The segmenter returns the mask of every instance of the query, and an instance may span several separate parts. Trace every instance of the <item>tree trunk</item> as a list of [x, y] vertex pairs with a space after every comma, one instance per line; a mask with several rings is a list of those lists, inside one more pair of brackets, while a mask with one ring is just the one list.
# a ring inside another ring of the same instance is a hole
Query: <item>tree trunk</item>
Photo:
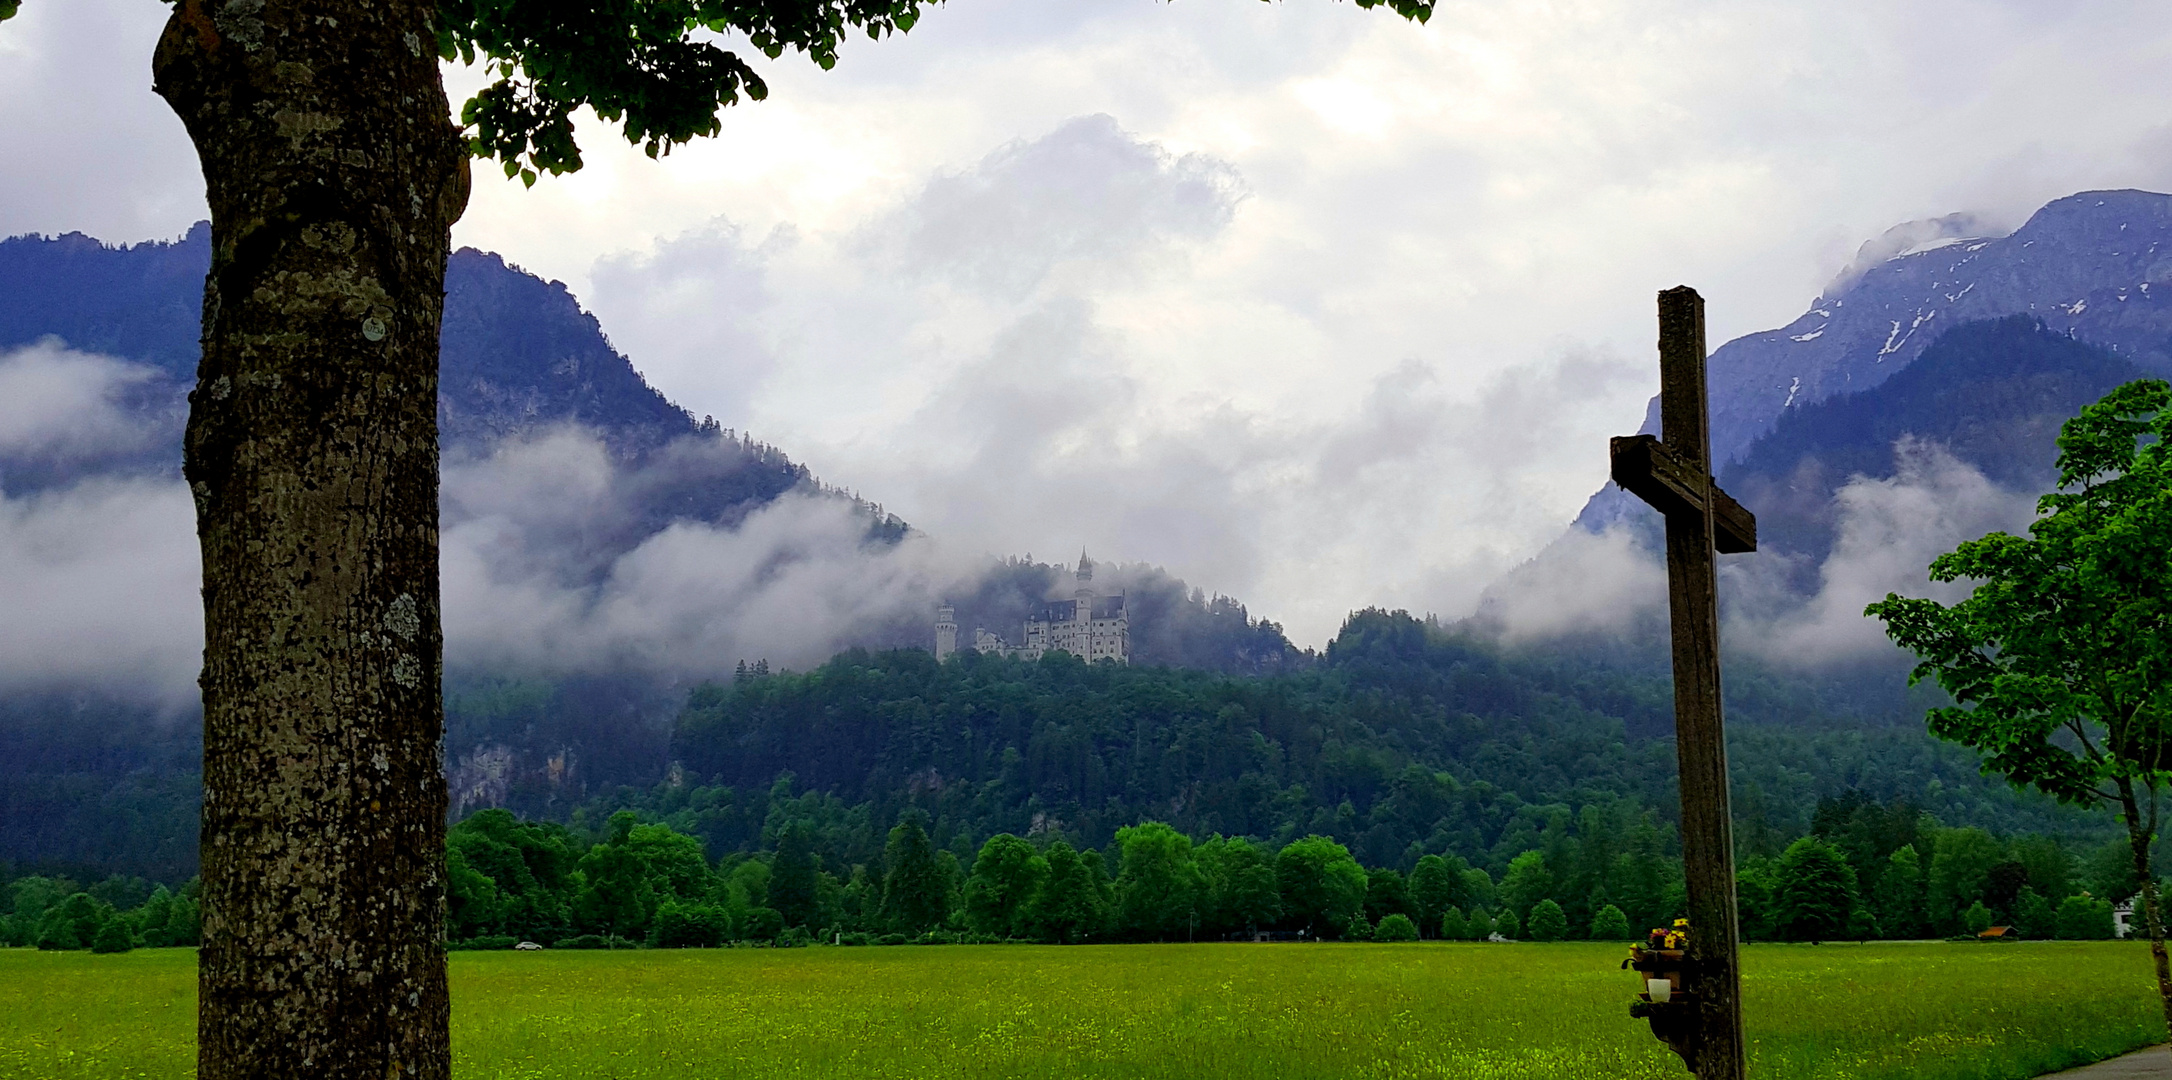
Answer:
[[2130, 845], [2140, 884], [2139, 896], [2146, 926], [2150, 936], [2152, 956], [2168, 1033], [2172, 1035], [2172, 963], [2168, 958], [2158, 893], [2152, 871], [2149, 847], [2152, 838], [2150, 831], [2135, 824], [2130, 810]]
[[153, 84], [183, 121], [200, 155], [212, 217], [213, 258], [206, 284], [201, 359], [186, 436], [185, 473], [197, 507], [205, 611], [200, 1077], [444, 1078], [449, 1073], [448, 1004], [442, 936], [444, 812], [435, 421], [439, 325], [449, 229], [467, 199], [465, 160], [440, 83], [430, 0], [180, 0], [156, 49]]

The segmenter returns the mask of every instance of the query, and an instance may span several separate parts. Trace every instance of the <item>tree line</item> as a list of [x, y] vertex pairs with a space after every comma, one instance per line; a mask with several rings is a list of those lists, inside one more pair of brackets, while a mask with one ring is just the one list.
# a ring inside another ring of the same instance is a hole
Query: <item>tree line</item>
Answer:
[[[1080, 847], [1056, 832], [938, 845], [921, 810], [905, 810], [872, 860], [850, 863], [826, 848], [816, 822], [793, 815], [798, 803], [779, 800], [765, 849], [710, 858], [700, 837], [627, 809], [611, 814], [593, 835], [555, 822], [524, 820], [503, 809], [482, 810], [449, 829], [447, 938], [458, 947], [509, 947], [520, 940], [561, 947], [710, 947], [736, 943], [1019, 941], [1059, 943], [1249, 939], [1350, 940], [1627, 940], [1681, 915], [1685, 893], [1670, 830], [1633, 805], [1617, 801], [1551, 811], [1529, 847], [1493, 868], [1454, 853], [1426, 852], [1402, 866], [1366, 866], [1335, 838], [1312, 834], [1278, 845], [1248, 837], [1193, 837], [1160, 820], [1121, 827], [1106, 848]], [[1811, 830], [1773, 857], [1746, 857], [1737, 878], [1746, 939], [1802, 941], [1955, 936], [2002, 924], [2029, 938], [2110, 938], [2113, 903], [2136, 892], [2131, 866], [2117, 840], [2078, 852], [2037, 833], [2002, 838], [1976, 827], [1948, 828], [1906, 802], [1879, 803], [1853, 791], [1818, 803]], [[64, 877], [24, 876], [0, 888], [0, 940], [9, 945], [106, 951], [197, 943], [195, 882], [174, 889], [116, 876], [85, 888]]]
[[11, 880], [0, 871], [0, 945], [56, 950], [87, 950], [104, 953], [125, 952], [140, 947], [196, 946], [200, 939], [199, 882], [193, 878], [175, 890], [132, 877], [112, 876], [86, 887], [65, 876], [28, 875]]
[[[1122, 827], [1106, 848], [1079, 847], [1055, 832], [938, 845], [919, 810], [905, 810], [872, 860], [849, 863], [822, 849], [817, 828], [779, 808], [767, 850], [708, 859], [699, 838], [626, 810], [611, 815], [598, 841], [584, 848], [567, 827], [485, 810], [451, 829], [449, 937], [489, 945], [523, 940], [571, 945], [713, 946], [736, 942], [1028, 941], [1058, 943], [1286, 938], [1317, 940], [1628, 940], [1681, 915], [1685, 891], [1670, 831], [1623, 803], [1553, 813], [1534, 844], [1494, 870], [1453, 853], [1424, 853], [1403, 866], [1365, 866], [1340, 841], [1313, 834], [1279, 845], [1221, 834], [1199, 839], [1157, 820]], [[1955, 936], [2002, 924], [2028, 937], [2110, 938], [2112, 904], [2136, 891], [2116, 842], [2072, 854], [2058, 840], [2032, 833], [2004, 839], [1974, 827], [1949, 828], [1905, 803], [1879, 804], [1856, 793], [1821, 802], [1814, 829], [1773, 857], [1746, 858], [1738, 876], [1745, 936], [1752, 940], [1826, 940]]]

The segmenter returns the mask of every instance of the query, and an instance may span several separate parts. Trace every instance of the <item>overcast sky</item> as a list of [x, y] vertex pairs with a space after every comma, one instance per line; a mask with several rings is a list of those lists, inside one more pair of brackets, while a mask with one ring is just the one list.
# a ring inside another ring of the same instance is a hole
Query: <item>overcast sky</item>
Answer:
[[[756, 434], [962, 550], [1151, 561], [1285, 621], [1300, 644], [1320, 644], [1349, 609], [1372, 602], [1463, 615], [1486, 583], [1554, 537], [1603, 478], [1605, 437], [1634, 430], [1655, 384], [1652, 295], [1687, 282], [1709, 298], [1713, 341], [1791, 321], [1868, 238], [1906, 220], [1972, 210], [2011, 227], [2049, 198], [2093, 187], [2172, 188], [2172, 14], [2159, 2], [1485, 2], [1444, 4], [1425, 28], [1328, 0], [957, 0], [899, 40], [852, 43], [828, 74], [794, 58], [762, 63], [772, 98], [728, 112], [721, 137], [652, 163], [593, 124], [583, 130], [588, 171], [523, 190], [484, 171], [456, 238], [570, 285], [654, 384], [694, 411]], [[167, 8], [154, 0], [30, 0], [0, 35], [0, 233], [82, 231], [113, 242], [176, 236], [204, 213], [199, 172], [179, 124], [149, 90], [148, 57]]]

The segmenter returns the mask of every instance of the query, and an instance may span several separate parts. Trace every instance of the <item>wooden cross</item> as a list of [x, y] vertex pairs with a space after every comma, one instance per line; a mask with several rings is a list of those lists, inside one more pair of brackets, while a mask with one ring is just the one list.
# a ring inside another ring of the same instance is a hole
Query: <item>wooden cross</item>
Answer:
[[1641, 434], [1611, 440], [1612, 480], [1664, 513], [1669, 584], [1678, 767], [1680, 777], [1682, 836], [1690, 929], [1683, 983], [1684, 1001], [1650, 1012], [1654, 1032], [1672, 1045], [1699, 1080], [1743, 1080], [1746, 1069], [1741, 1019], [1737, 913], [1720, 680], [1715, 554], [1755, 551], [1755, 518], [1716, 485], [1710, 468], [1704, 310], [1702, 296], [1686, 285], [1659, 293], [1662, 438]]

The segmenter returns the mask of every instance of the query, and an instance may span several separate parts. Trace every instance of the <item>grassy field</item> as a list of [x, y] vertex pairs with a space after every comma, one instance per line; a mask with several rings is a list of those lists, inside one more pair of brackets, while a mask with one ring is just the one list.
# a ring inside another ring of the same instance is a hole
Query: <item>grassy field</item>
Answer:
[[[1622, 946], [1429, 944], [858, 948], [641, 952], [455, 953], [452, 962], [456, 1074], [493, 1080], [680, 1078], [1093, 1077], [1398, 1078], [1630, 1080], [1688, 1075], [1626, 1010], [1633, 976], [1615, 969]], [[2112, 1055], [2164, 1037], [2145, 948], [2115, 943], [2028, 943], [2002, 946], [1903, 944], [1749, 947], [1745, 957], [1752, 1074], [1760, 1080], [2016, 1079]], [[178, 949], [109, 956], [0, 949], [0, 1078], [167, 1078], [193, 1073], [194, 953]]]

